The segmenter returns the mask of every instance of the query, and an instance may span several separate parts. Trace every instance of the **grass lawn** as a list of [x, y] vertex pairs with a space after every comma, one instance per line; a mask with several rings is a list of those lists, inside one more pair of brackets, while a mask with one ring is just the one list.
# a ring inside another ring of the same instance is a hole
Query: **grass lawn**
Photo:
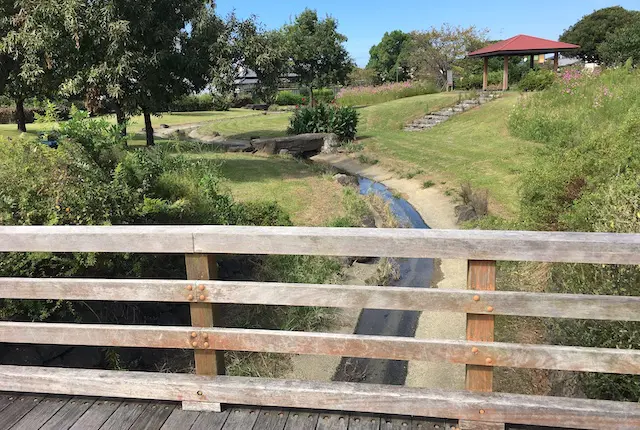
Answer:
[[285, 135], [289, 122], [290, 113], [275, 113], [273, 114], [254, 116], [250, 118], [237, 118], [208, 124], [200, 128], [200, 132], [204, 134], [211, 134], [218, 133], [223, 136], [230, 139], [241, 139], [279, 137]]
[[[404, 99], [371, 107], [364, 127], [361, 132], [367, 158], [376, 160], [397, 171], [424, 171], [425, 178], [441, 181], [451, 181], [453, 186], [468, 181], [476, 188], [488, 189], [493, 205], [492, 210], [502, 215], [511, 215], [518, 209], [517, 177], [530, 160], [530, 153], [537, 144], [512, 137], [507, 130], [507, 118], [518, 96], [514, 93], [507, 93], [503, 98], [458, 116], [430, 130], [419, 132], [405, 132], [397, 129], [402, 123], [403, 112], [409, 112], [416, 107], [406, 106], [402, 103], [410, 103], [412, 99]], [[443, 96], [439, 94], [425, 97]]]
[[324, 226], [334, 219], [345, 215], [346, 210], [343, 204], [343, 188], [330, 177], [322, 174], [317, 168], [291, 158], [278, 156], [264, 157], [247, 154], [227, 153], [202, 153], [188, 155], [189, 157], [221, 160], [223, 176], [228, 179], [226, 184], [235, 198], [240, 201], [276, 201], [289, 213], [295, 225], [304, 226]]

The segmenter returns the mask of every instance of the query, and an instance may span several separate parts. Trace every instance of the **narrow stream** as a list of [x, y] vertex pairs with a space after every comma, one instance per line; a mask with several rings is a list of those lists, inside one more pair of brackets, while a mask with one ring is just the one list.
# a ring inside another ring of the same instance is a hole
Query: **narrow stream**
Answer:
[[[396, 385], [404, 385], [407, 374], [408, 362], [404, 361], [352, 358], [344, 357], [335, 375], [334, 380]], [[364, 309], [361, 314], [355, 332], [356, 334], [410, 337], [414, 338], [420, 313], [415, 311], [403, 311]], [[416, 210], [405, 200], [394, 196], [388, 188], [381, 184], [359, 176], [360, 193], [364, 195], [373, 193], [382, 197], [390, 206], [393, 213], [399, 221], [402, 227], [409, 228], [430, 229]], [[400, 278], [393, 286], [430, 288], [434, 267], [434, 259], [394, 259], [398, 263]]]

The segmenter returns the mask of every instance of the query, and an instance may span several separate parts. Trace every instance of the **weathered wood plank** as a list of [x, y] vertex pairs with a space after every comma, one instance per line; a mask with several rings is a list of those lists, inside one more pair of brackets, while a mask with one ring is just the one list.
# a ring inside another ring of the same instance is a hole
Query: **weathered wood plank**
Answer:
[[494, 366], [628, 374], [640, 374], [640, 350], [625, 350], [609, 348], [595, 348], [448, 340], [420, 339], [388, 336], [355, 335], [332, 333], [313, 333], [270, 330], [149, 326], [119, 326], [92, 324], [34, 323], [0, 322], [0, 342], [17, 343], [159, 348], [190, 348], [190, 342], [194, 333], [198, 339], [207, 335], [210, 350], [224, 350], [314, 355], [326, 355], [398, 360], [443, 361], [459, 364], [470, 364], [490, 368]]
[[222, 428], [224, 430], [243, 430], [252, 429], [258, 418], [260, 410], [259, 408], [234, 408], [229, 413], [228, 417]]
[[323, 412], [318, 415], [316, 430], [347, 430], [349, 425], [349, 414], [343, 412], [341, 413], [335, 413]]
[[[230, 412], [229, 410], [220, 413], [212, 412], [201, 412], [193, 424], [190, 430], [218, 430], [222, 429], [225, 423], [229, 416]], [[183, 427], [179, 427], [182, 429]]]
[[[382, 417], [380, 421], [380, 430], [411, 430], [411, 417]], [[429, 430], [433, 430], [433, 427], [430, 427]]]
[[159, 430], [170, 416], [176, 407], [174, 404], [158, 402], [148, 403], [147, 406], [140, 415], [130, 427], [133, 430]]
[[101, 392], [114, 397], [139, 398], [174, 401], [208, 401], [212, 399], [230, 404], [249, 404], [265, 406], [303, 408], [309, 405], [322, 409], [398, 415], [407, 415], [483, 421], [488, 422], [558, 426], [568, 423], [577, 428], [594, 429], [616, 428], [622, 430], [640, 428], [640, 404], [633, 403], [560, 398], [508, 394], [435, 390], [371, 384], [277, 380], [220, 376], [215, 378], [188, 374], [162, 374], [154, 373], [10, 366], [0, 366], [0, 390], [17, 390], [58, 394], [91, 395]]
[[[0, 278], [0, 297], [12, 299], [43, 299], [174, 302], [190, 303], [188, 285], [204, 285], [208, 293], [204, 299], [203, 303], [226, 303], [382, 309], [430, 311], [443, 311], [480, 314], [489, 314], [487, 306], [493, 307], [491, 314], [525, 316], [628, 321], [640, 321], [640, 297], [516, 292], [501, 291], [442, 290], [438, 289], [366, 286], [295, 284], [234, 281], [202, 281], [144, 280], [64, 279]], [[194, 294], [194, 299], [199, 301], [200, 297]]]
[[287, 420], [289, 412], [283, 409], [269, 408], [262, 408], [259, 413], [258, 419], [254, 425], [254, 430], [284, 430]]
[[[473, 291], [494, 291], [496, 288], [496, 261], [478, 261], [470, 260], [468, 263], [468, 272], [467, 289]], [[485, 358], [487, 366], [479, 365], [476, 363], [466, 365], [466, 374], [465, 385], [467, 390], [488, 392], [492, 391], [493, 377], [493, 363], [494, 357], [488, 356]], [[467, 341], [494, 342], [494, 315], [489, 315], [467, 314], [466, 337]], [[480, 356], [479, 348], [474, 346], [473, 354]], [[489, 305], [486, 310], [493, 311], [493, 306]]]
[[[109, 399], [99, 399], [74, 423], [70, 430], [98, 430], [118, 408], [122, 403], [121, 401]], [[102, 394], [99, 388], [87, 395], [98, 395]], [[73, 380], [73, 376], [70, 375], [70, 380]]]
[[1, 411], [11, 404], [18, 396], [19, 398], [19, 394], [11, 393], [3, 393], [1, 394], [0, 395], [0, 411]]
[[[491, 423], [479, 421], [473, 421], [461, 420], [459, 424], [459, 429], [462, 430], [505, 430], [505, 424], [501, 423]], [[571, 425], [568, 422], [567, 425]]]
[[81, 397], [73, 397], [50, 419], [39, 429], [42, 430], [68, 430], [93, 404], [97, 400], [93, 398]]
[[318, 413], [314, 411], [304, 410], [298, 410], [296, 411], [291, 411], [288, 416], [287, 422], [284, 430], [315, 430], [318, 422]]
[[18, 421], [10, 430], [28, 430], [39, 429], [53, 417], [70, 399], [69, 397], [53, 396], [49, 396], [40, 401], [34, 408]]
[[350, 416], [348, 429], [352, 430], [380, 430], [380, 418], [375, 416], [355, 414]]
[[201, 414], [199, 412], [191, 411], [184, 411], [180, 408], [176, 407], [168, 418], [162, 426], [160, 430], [179, 430], [190, 429], [193, 424], [199, 416]]
[[131, 426], [142, 413], [148, 404], [146, 401], [125, 401], [120, 405], [100, 428], [100, 430], [116, 430], [129, 429]]
[[431, 429], [440, 430], [449, 430], [446, 426], [446, 422], [444, 419], [432, 418], [426, 418], [414, 417], [411, 421], [411, 430], [433, 430]]
[[374, 257], [441, 258], [483, 260], [535, 261], [616, 264], [640, 264], [640, 234], [538, 232], [463, 230], [372, 229], [288, 227], [205, 226], [0, 226], [0, 252], [22, 251], [63, 252], [122, 252], [232, 254], [281, 254], [342, 256], [363, 255]]
[[[197, 337], [197, 331], [195, 336], [190, 339], [190, 343], [194, 350], [196, 374], [203, 375], [221, 375], [225, 374], [224, 353], [221, 351], [216, 351], [208, 348], [209, 342], [207, 333]], [[217, 276], [217, 265], [215, 256], [211, 255], [188, 254], [185, 256], [187, 277], [196, 280], [208, 280]], [[215, 309], [211, 303], [190, 303], [190, 309], [192, 326], [197, 327], [213, 327], [217, 318]], [[211, 294], [202, 283], [195, 283], [187, 286], [188, 298], [192, 297], [196, 300], [204, 301], [205, 297]]]
[[15, 399], [5, 408], [1, 411], [0, 429], [5, 430], [9, 429], [40, 403], [45, 396], [24, 394], [26, 395], [20, 395]]

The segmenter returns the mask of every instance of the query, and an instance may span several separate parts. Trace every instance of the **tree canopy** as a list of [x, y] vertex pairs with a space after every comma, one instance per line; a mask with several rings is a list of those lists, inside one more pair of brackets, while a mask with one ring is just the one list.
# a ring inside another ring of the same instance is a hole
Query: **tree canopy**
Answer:
[[366, 67], [374, 71], [377, 77], [377, 82], [402, 81], [409, 79], [410, 75], [410, 71], [408, 59], [408, 55], [411, 39], [411, 35], [398, 30], [394, 31], [385, 33], [380, 43], [374, 46], [370, 50], [370, 59]]
[[600, 62], [601, 58], [598, 49], [599, 45], [605, 41], [609, 35], [613, 34], [615, 31], [640, 20], [640, 12], [627, 10], [619, 6], [615, 6], [598, 10], [584, 17], [564, 32], [560, 37], [560, 41], [580, 45], [577, 55], [585, 61], [590, 62]]
[[297, 16], [293, 23], [285, 26], [284, 30], [287, 40], [287, 48], [292, 64], [292, 71], [297, 74], [300, 82], [310, 88], [313, 98], [313, 88], [319, 88], [334, 84], [340, 84], [346, 82], [349, 74], [353, 69], [353, 62], [344, 46], [347, 38], [337, 31], [337, 21], [329, 16], [320, 21], [316, 11], [307, 9]]
[[629, 25], [621, 28], [608, 36], [605, 41], [598, 46], [598, 53], [602, 62], [607, 65], [619, 65], [624, 63], [630, 59], [632, 64], [636, 65], [640, 64], [640, 19]]

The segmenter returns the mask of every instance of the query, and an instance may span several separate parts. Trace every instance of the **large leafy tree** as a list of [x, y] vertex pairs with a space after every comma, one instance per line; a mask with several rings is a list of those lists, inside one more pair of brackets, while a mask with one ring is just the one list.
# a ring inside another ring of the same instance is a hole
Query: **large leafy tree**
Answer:
[[584, 60], [590, 62], [599, 62], [601, 59], [598, 50], [598, 46], [606, 40], [606, 38], [617, 30], [635, 22], [640, 21], [640, 12], [627, 10], [619, 6], [604, 8], [585, 16], [579, 21], [568, 29], [560, 36], [560, 40], [564, 42], [580, 45], [577, 55]]
[[621, 28], [607, 37], [605, 41], [598, 46], [598, 53], [601, 60], [604, 64], [611, 65], [620, 65], [630, 59], [632, 64], [636, 65], [640, 64], [640, 20], [637, 20], [635, 23]]
[[287, 48], [292, 64], [292, 71], [297, 74], [300, 82], [310, 88], [311, 97], [313, 102], [313, 88], [320, 88], [328, 85], [345, 83], [353, 67], [353, 62], [344, 46], [347, 38], [337, 31], [338, 22], [330, 16], [320, 21], [316, 11], [307, 9], [297, 16], [293, 23], [285, 26], [284, 30], [287, 40]]
[[154, 145], [154, 138], [151, 116], [166, 110], [170, 102], [180, 95], [196, 90], [201, 81], [199, 77], [203, 74], [202, 63], [191, 60], [190, 34], [185, 28], [213, 8], [212, 2], [200, 0], [156, 0], [152, 2], [121, 0], [85, 0], [80, 20], [84, 24], [78, 38], [83, 60], [74, 79], [69, 80], [64, 87], [66, 93], [85, 92], [89, 102], [96, 104], [103, 102], [114, 103], [119, 123], [123, 124], [128, 116], [141, 112], [144, 116], [147, 145]]
[[413, 32], [410, 50], [409, 63], [418, 77], [434, 79], [439, 85], [444, 86], [446, 82], [448, 70], [454, 70], [456, 64], [462, 60], [468, 52], [482, 45], [488, 31], [478, 29], [473, 26], [466, 28], [453, 26], [445, 24], [439, 28], [432, 27], [429, 31]]
[[393, 81], [403, 81], [409, 79], [410, 75], [410, 69], [408, 63], [408, 52], [411, 39], [411, 35], [398, 30], [385, 33], [380, 43], [374, 46], [370, 50], [370, 59], [366, 67], [376, 72], [378, 82]]
[[266, 103], [271, 104], [275, 103], [280, 83], [289, 66], [289, 56], [286, 47], [286, 41], [285, 36], [282, 31], [260, 31], [256, 33], [246, 45], [246, 66], [250, 67], [256, 74], [258, 82], [254, 90], [255, 95]]
[[0, 91], [15, 101], [16, 109], [16, 119], [18, 130], [26, 133], [26, 121], [24, 109], [25, 100], [34, 97], [42, 98], [54, 96], [61, 82], [71, 73], [72, 62], [70, 58], [74, 56], [78, 48], [77, 23], [74, 19], [77, 2], [73, 0], [1, 0], [0, 5], [0, 73]]

